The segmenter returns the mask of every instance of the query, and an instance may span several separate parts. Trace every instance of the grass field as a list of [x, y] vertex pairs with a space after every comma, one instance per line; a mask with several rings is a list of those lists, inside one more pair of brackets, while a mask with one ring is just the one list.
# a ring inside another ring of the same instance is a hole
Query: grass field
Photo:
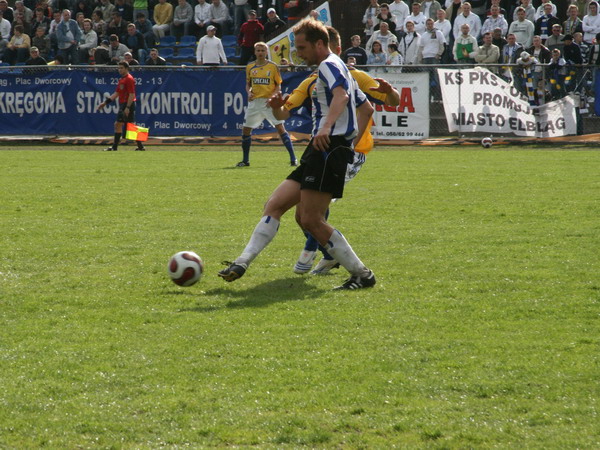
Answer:
[[[345, 198], [332, 207], [331, 223], [339, 227], [379, 279], [376, 288], [353, 293], [330, 291], [347, 277], [343, 269], [325, 277], [296, 276], [290, 271], [304, 243], [291, 215], [284, 218], [278, 235], [239, 282], [225, 283], [215, 276], [222, 260], [236, 258], [261, 215], [262, 202], [289, 171], [285, 151], [253, 152], [251, 168], [234, 169], [240, 150], [194, 152], [152, 147], [151, 151], [103, 153], [96, 147], [24, 148], [0, 154], [0, 448], [132, 448], [229, 446], [359, 448], [600, 448], [600, 257], [600, 151], [533, 148], [515, 151], [447, 148], [372, 152], [362, 173], [347, 188]], [[206, 260], [205, 278], [191, 288], [178, 288], [166, 275], [167, 258], [179, 250], [194, 250]]]

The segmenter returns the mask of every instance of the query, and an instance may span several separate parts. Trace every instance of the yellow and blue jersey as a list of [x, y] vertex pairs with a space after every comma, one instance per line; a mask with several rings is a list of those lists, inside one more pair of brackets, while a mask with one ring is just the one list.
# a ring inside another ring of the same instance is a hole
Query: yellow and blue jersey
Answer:
[[251, 89], [254, 95], [254, 98], [269, 98], [274, 94], [276, 87], [281, 85], [282, 80], [278, 66], [270, 61], [268, 61], [260, 66], [255, 62], [249, 63], [246, 68], [246, 80], [247, 84]]

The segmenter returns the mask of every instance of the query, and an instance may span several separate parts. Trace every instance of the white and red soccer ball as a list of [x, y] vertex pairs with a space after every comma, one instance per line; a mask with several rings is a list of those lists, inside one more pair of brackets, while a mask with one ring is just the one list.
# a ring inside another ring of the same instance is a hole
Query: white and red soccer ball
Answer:
[[482, 147], [488, 149], [492, 147], [493, 143], [493, 141], [491, 137], [484, 137], [481, 141], [481, 143]]
[[200, 280], [204, 270], [204, 264], [201, 258], [195, 253], [191, 251], [181, 251], [172, 256], [168, 264], [168, 273], [172, 281], [177, 285], [185, 287], [193, 285]]

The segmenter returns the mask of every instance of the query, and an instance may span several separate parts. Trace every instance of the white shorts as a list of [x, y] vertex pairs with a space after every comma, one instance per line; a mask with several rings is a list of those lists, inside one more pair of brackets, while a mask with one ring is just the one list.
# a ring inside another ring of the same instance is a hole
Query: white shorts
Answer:
[[248, 102], [248, 106], [245, 115], [243, 126], [247, 128], [257, 128], [262, 124], [265, 119], [273, 126], [284, 123], [284, 120], [279, 120], [274, 117], [272, 110], [267, 104], [268, 99], [264, 98], [259, 98]]

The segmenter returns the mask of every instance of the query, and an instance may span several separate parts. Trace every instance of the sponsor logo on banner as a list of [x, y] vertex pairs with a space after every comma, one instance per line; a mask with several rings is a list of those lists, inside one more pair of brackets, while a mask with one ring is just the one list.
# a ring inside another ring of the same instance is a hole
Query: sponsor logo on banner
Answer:
[[575, 102], [571, 96], [538, 107], [530, 106], [528, 100], [514, 86], [482, 67], [476, 67], [472, 69], [460, 70], [438, 69], [440, 83], [447, 123], [450, 132], [483, 132], [531, 137], [551, 137], [577, 134]]
[[[281, 60], [285, 58], [289, 62], [298, 65], [303, 64], [303, 60], [298, 58], [295, 47], [294, 35], [291, 28], [282, 33], [267, 42], [270, 54], [269, 59], [276, 64], [280, 64]], [[328, 1], [314, 9], [318, 15], [319, 21], [323, 22], [326, 25], [332, 25]]]
[[404, 139], [409, 140], [429, 138], [429, 73], [412, 73], [408, 74], [396, 73], [387, 73], [384, 78], [400, 93], [400, 104], [394, 107], [375, 104], [373, 138], [391, 140]]

